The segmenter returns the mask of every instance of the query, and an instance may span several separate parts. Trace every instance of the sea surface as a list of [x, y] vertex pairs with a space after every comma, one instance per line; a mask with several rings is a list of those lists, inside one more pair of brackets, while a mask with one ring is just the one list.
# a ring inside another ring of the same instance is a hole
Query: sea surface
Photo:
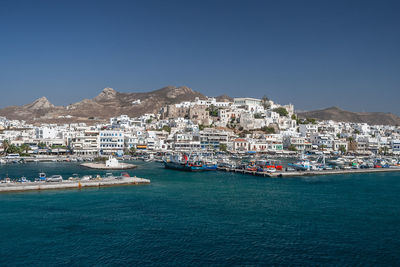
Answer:
[[[266, 178], [223, 172], [189, 173], [163, 169], [161, 164], [138, 162], [139, 168], [128, 172], [136, 176], [151, 179], [151, 185], [11, 193], [0, 193], [0, 266], [89, 266], [97, 265], [120, 266], [203, 266], [207, 265], [226, 266], [238, 265], [263, 266], [274, 265], [309, 266], [351, 266], [358, 265], [379, 266], [400, 266], [400, 173], [339, 175], [295, 178]], [[33, 179], [42, 171], [49, 175], [60, 174], [67, 178], [73, 174], [106, 174], [101, 171], [92, 171], [81, 167], [76, 163], [30, 163], [0, 166], [0, 177], [9, 176], [13, 178], [24, 176]]]

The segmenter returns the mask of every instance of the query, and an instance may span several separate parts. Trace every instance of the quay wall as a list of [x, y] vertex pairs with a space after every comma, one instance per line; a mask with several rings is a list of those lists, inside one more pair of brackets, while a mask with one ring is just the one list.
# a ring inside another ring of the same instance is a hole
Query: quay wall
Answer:
[[217, 169], [221, 171], [233, 172], [237, 172], [245, 174], [275, 178], [280, 177], [293, 177], [304, 176], [339, 175], [347, 174], [368, 173], [375, 173], [396, 172], [400, 172], [400, 168], [380, 168], [360, 169], [338, 170], [331, 170], [309, 171], [278, 171], [271, 173], [266, 172], [250, 171], [241, 169], [219, 168]]
[[100, 180], [80, 181], [74, 181], [52, 182], [38, 182], [16, 183], [8, 183], [0, 184], [0, 192], [26, 191], [36, 190], [65, 189], [78, 189], [88, 187], [105, 187], [114, 186], [131, 185], [150, 184], [150, 180], [141, 178], [133, 177], [127, 177], [122, 179], [104, 179]]

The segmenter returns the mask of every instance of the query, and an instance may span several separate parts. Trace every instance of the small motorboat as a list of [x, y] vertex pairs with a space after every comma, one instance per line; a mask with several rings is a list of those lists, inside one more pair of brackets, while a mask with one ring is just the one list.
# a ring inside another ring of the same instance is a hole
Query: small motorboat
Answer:
[[47, 178], [46, 177], [46, 182], [62, 182], [63, 180], [62, 176], [60, 175], [53, 175], [51, 176]]

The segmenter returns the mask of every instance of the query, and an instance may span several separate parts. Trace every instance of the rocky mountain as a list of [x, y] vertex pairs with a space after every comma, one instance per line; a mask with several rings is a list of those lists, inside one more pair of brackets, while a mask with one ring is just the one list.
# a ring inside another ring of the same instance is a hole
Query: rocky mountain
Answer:
[[348, 122], [367, 123], [371, 125], [400, 125], [400, 117], [395, 115], [391, 113], [375, 112], [352, 112], [343, 110], [337, 107], [331, 107], [326, 109], [312, 111], [302, 112], [297, 113], [299, 118], [313, 118], [319, 120], [330, 120]]
[[45, 122], [50, 123], [87, 122], [103, 121], [107, 120], [111, 117], [125, 114], [131, 117], [139, 116], [148, 113], [156, 113], [165, 105], [173, 104], [193, 100], [197, 97], [201, 99], [205, 99], [204, 95], [189, 88], [184, 86], [180, 87], [169, 86], [150, 92], [132, 93], [121, 93], [111, 88], [106, 88], [98, 95], [92, 99], [85, 99], [79, 102], [66, 106], [56, 106], [52, 104], [44, 97], [37, 99], [33, 103], [21, 106], [12, 106], [0, 109], [0, 116], [4, 116], [10, 119], [24, 120], [33, 123], [41, 123]]
[[234, 100], [235, 99], [225, 94], [223, 95], [217, 96], [216, 99], [218, 102], [233, 102]]
[[[139, 116], [148, 113], [157, 113], [164, 106], [179, 103], [185, 101], [191, 101], [198, 97], [201, 99], [206, 99], [204, 95], [189, 88], [184, 86], [180, 87], [168, 86], [157, 90], [146, 92], [121, 93], [111, 88], [106, 88], [101, 91], [99, 95], [91, 99], [84, 99], [76, 103], [66, 106], [55, 106], [45, 97], [41, 97], [32, 103], [21, 106], [10, 106], [0, 110], [0, 115], [12, 119], [24, 120], [31, 123], [63, 123], [82, 122], [91, 123], [108, 121], [109, 118], [123, 114], [133, 117]], [[299, 118], [313, 118], [321, 120], [330, 120], [350, 122], [364, 122], [372, 124], [400, 125], [400, 117], [390, 113], [374, 112], [349, 112], [336, 107], [332, 107], [326, 109], [313, 111], [301, 112], [297, 113]], [[216, 97], [218, 101], [233, 101], [232, 98], [226, 95]]]

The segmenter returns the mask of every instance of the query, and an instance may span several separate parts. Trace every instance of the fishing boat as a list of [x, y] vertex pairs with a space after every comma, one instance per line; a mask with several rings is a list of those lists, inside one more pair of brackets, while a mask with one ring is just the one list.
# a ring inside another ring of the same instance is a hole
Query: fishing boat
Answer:
[[213, 163], [206, 163], [202, 160], [197, 157], [193, 157], [194, 159], [195, 160], [191, 160], [191, 155], [187, 156], [186, 154], [181, 155], [177, 154], [179, 155], [170, 155], [169, 158], [165, 158], [163, 159], [164, 165], [165, 168], [170, 169], [186, 171], [212, 171], [217, 170], [217, 164]]
[[40, 173], [39, 174], [39, 178], [35, 180], [40, 181], [46, 181], [46, 173], [42, 173], [44, 172]]
[[312, 168], [311, 162], [308, 160], [302, 160], [295, 163], [290, 163], [287, 165], [297, 170], [305, 171], [307, 170], [311, 170]]
[[222, 168], [232, 168], [232, 169], [237, 167], [237, 165], [235, 161], [231, 161], [228, 159], [223, 159], [217, 162], [219, 163], [217, 165]]
[[269, 172], [282, 171], [283, 168], [281, 162], [276, 160], [257, 160], [256, 162], [257, 170], [261, 172], [265, 172], [263, 171]]
[[125, 172], [122, 172], [121, 175], [121, 177], [128, 177], [129, 178], [130, 177], [129, 173]]

